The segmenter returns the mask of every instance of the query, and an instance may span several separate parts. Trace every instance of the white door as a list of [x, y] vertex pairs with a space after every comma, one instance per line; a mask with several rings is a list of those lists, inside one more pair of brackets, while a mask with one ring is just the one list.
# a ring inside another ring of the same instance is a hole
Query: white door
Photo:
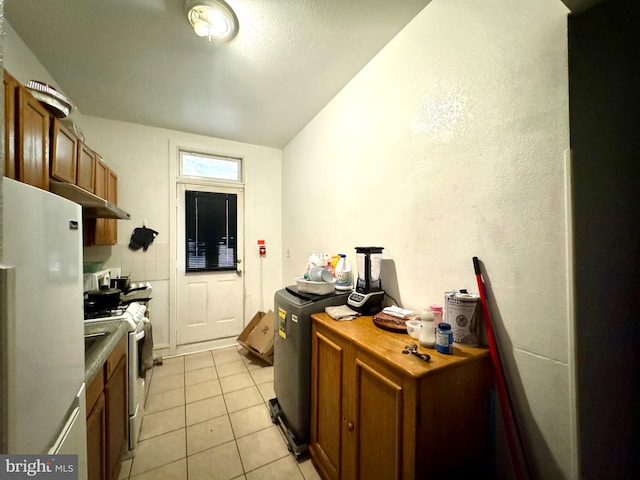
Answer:
[[[177, 190], [177, 237], [177, 345], [182, 345], [237, 336], [242, 332], [244, 311], [244, 290], [241, 265], [243, 238], [243, 190], [239, 188], [197, 185], [193, 184], [179, 184]], [[194, 197], [202, 198], [201, 192], [210, 193], [217, 200], [225, 196], [236, 204], [235, 214], [232, 207], [227, 210], [227, 231], [223, 235], [218, 231], [225, 226], [223, 206], [207, 214], [215, 216], [215, 222], [209, 217], [205, 217], [204, 206], [199, 207], [195, 215], [193, 208]], [[194, 235], [193, 226], [195, 216], [200, 225], [201, 238], [197, 238], [198, 232]], [[213, 222], [217, 225], [218, 233], [205, 232]], [[206, 239], [205, 234], [216, 236], [216, 240]], [[191, 230], [187, 236], [187, 223], [191, 223]], [[187, 205], [191, 205], [190, 215], [186, 211]]]

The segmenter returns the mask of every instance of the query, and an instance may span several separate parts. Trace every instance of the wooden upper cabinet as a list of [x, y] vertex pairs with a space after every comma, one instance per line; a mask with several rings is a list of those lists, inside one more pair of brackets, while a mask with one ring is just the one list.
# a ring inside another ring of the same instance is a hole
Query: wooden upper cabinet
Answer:
[[99, 155], [95, 155], [95, 180], [93, 193], [101, 198], [107, 199], [107, 195], [108, 173], [109, 169], [106, 163], [102, 159]]
[[61, 181], [76, 184], [77, 158], [77, 146], [78, 140], [74, 133], [62, 124], [59, 119], [54, 118], [52, 132], [51, 177]]
[[[7, 71], [3, 69], [4, 95], [4, 146], [5, 152], [4, 175], [17, 180], [45, 190], [49, 190], [50, 178], [56, 181], [74, 184], [116, 205], [118, 200], [117, 189], [117, 176], [101, 158], [55, 116], [50, 113], [36, 98]], [[117, 244], [117, 220], [110, 218], [97, 218], [90, 216], [83, 219], [84, 246]]]
[[117, 182], [118, 178], [116, 173], [109, 168], [108, 175], [108, 189], [107, 187], [108, 196], [107, 200], [108, 200], [115, 205], [119, 204], [118, 203], [117, 186]]
[[[95, 194], [107, 200], [117, 206], [117, 176], [102, 159], [99, 155], [96, 155], [96, 189]], [[115, 245], [117, 242], [117, 220], [113, 219], [97, 218], [95, 224], [95, 231], [93, 241], [93, 245]]]
[[95, 193], [96, 159], [95, 153], [83, 142], [79, 140], [77, 143], [77, 166], [76, 185], [92, 193]]
[[[118, 204], [117, 185], [117, 177], [116, 173], [109, 169], [108, 174], [108, 182], [107, 186], [108, 198], [107, 198], [112, 204], [116, 205]], [[118, 220], [114, 219], [106, 219], [109, 223], [109, 237], [111, 246], [117, 244], [117, 232]]]
[[44, 106], [23, 87], [18, 84], [17, 93], [18, 106], [17, 111], [17, 153], [16, 178], [25, 183], [47, 190], [49, 186], [49, 141], [50, 115]]
[[3, 73], [4, 93], [4, 114], [5, 136], [4, 135], [5, 150], [4, 176], [14, 179], [16, 178], [15, 133], [16, 107], [16, 90], [19, 83], [5, 69]]

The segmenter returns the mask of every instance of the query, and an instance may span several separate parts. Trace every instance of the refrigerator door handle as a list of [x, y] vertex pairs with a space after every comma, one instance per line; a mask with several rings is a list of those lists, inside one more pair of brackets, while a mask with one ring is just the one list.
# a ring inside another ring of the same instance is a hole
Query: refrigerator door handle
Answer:
[[64, 425], [61, 432], [56, 440], [52, 446], [47, 453], [51, 455], [53, 454], [57, 454], [60, 450], [73, 428], [75, 423], [79, 416], [80, 412], [79, 398], [77, 396], [73, 404], [73, 409], [67, 420]]
[[[15, 381], [7, 374], [9, 366], [8, 363], [11, 356], [10, 352], [14, 348], [14, 344], [7, 339], [13, 338], [13, 322], [11, 321], [15, 315], [15, 267], [0, 264], [0, 347], [0, 390], [0, 432], [7, 432], [14, 426], [10, 425], [9, 407], [8, 404], [9, 393], [13, 387], [11, 382]], [[0, 452], [8, 452], [10, 447], [8, 438], [5, 433], [0, 436]]]

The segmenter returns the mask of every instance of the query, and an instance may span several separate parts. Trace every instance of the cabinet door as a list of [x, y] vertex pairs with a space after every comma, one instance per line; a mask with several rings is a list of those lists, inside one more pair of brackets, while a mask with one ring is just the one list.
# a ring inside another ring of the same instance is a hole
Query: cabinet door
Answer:
[[403, 455], [403, 448], [410, 447], [403, 442], [411, 442], [411, 438], [403, 439], [403, 394], [402, 379], [385, 370], [384, 366], [357, 352], [350, 373], [354, 375], [352, 394], [353, 398], [348, 416], [347, 424], [351, 423], [352, 428], [348, 427], [346, 447], [344, 451], [345, 478], [368, 479], [374, 478], [397, 479], [411, 477], [402, 473]]
[[87, 146], [82, 141], [78, 141], [77, 164], [77, 173], [76, 184], [80, 187], [90, 192], [95, 193], [95, 153]]
[[107, 480], [114, 480], [119, 474], [121, 458], [128, 440], [128, 434], [127, 430], [128, 420], [128, 414], [126, 392], [127, 381], [126, 362], [126, 357], [122, 356], [117, 366], [108, 380], [105, 389], [106, 415], [106, 435], [107, 443], [106, 447], [107, 475]]
[[[107, 199], [108, 173], [108, 167], [99, 155], [96, 155], [95, 174], [95, 194], [103, 199]], [[92, 220], [93, 232], [92, 245], [110, 245], [109, 224], [105, 219], [99, 218]]]
[[16, 91], [18, 83], [5, 69], [3, 73], [4, 91], [4, 115], [5, 135], [4, 139], [5, 145], [5, 161], [4, 176], [14, 179], [16, 178], [15, 133], [16, 109]]
[[322, 471], [324, 478], [337, 480], [342, 478], [342, 452], [343, 424], [345, 411], [344, 404], [346, 400], [343, 378], [343, 367], [345, 363], [346, 349], [343, 343], [337, 338], [330, 338], [322, 331], [317, 330], [314, 326], [312, 338], [312, 390], [311, 413], [311, 438], [309, 448], [318, 468]]
[[95, 155], [95, 175], [94, 194], [101, 198], [107, 199], [108, 171], [108, 167], [99, 155]]
[[51, 177], [55, 179], [73, 184], [76, 184], [77, 157], [77, 139], [74, 133], [68, 129], [56, 118], [54, 118], [52, 132]]
[[105, 450], [106, 446], [105, 425], [105, 398], [102, 392], [87, 418], [87, 456], [88, 480], [105, 480], [106, 470], [106, 459]]
[[18, 118], [17, 167], [17, 178], [23, 182], [47, 190], [49, 186], [49, 141], [50, 113], [23, 87], [19, 85], [17, 89], [18, 106], [17, 114]]
[[[118, 203], [117, 182], [117, 175], [109, 168], [108, 175], [107, 191], [108, 193], [108, 200], [115, 205], [119, 204]], [[111, 246], [117, 244], [117, 231], [118, 219], [107, 219], [109, 223], [109, 238]]]
[[[112, 203], [117, 204], [117, 176], [99, 156], [97, 156], [96, 171], [96, 194]], [[117, 243], [117, 219], [111, 219], [97, 218], [95, 224], [94, 245], [113, 245]]]

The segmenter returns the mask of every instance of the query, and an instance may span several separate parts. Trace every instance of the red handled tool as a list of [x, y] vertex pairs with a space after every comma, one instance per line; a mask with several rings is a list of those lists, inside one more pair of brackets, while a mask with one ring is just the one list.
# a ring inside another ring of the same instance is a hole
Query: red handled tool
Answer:
[[513, 407], [509, 395], [494, 333], [487, 301], [487, 297], [485, 285], [481, 274], [479, 262], [477, 257], [473, 257], [473, 263], [481, 301], [482, 308], [489, 344], [491, 357], [494, 368], [502, 416], [504, 421], [507, 440], [516, 476], [519, 479], [529, 479], [531, 478], [523, 448], [522, 441], [514, 413]]

